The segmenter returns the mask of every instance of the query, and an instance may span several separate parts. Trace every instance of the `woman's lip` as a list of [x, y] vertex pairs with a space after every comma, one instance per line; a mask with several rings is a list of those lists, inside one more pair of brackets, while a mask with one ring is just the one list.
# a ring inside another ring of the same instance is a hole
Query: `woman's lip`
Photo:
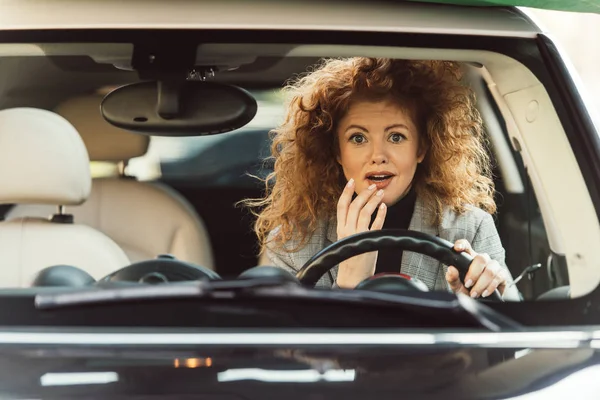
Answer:
[[366, 174], [365, 178], [368, 179], [369, 179], [370, 176], [377, 176], [375, 175], [384, 176], [392, 176], [393, 178], [394, 174], [392, 172], [386, 171], [379, 171], [375, 172], [371, 172], [367, 174]]
[[375, 184], [377, 189], [383, 189], [387, 187], [391, 182], [391, 181], [393, 178], [393, 176], [389, 178], [382, 181], [378, 181], [367, 179], [368, 184], [369, 182], [369, 187], [371, 184]]

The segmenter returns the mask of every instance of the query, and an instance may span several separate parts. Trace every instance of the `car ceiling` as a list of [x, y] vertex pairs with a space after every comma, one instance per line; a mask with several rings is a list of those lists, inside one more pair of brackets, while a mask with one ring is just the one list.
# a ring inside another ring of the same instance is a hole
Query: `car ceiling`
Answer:
[[[59, 103], [70, 97], [93, 92], [105, 86], [116, 86], [139, 81], [136, 71], [116, 69], [113, 65], [96, 63], [90, 56], [18, 56], [16, 57], [0, 57], [0, 109], [25, 106], [52, 109]], [[309, 66], [319, 61], [316, 57], [256, 57], [252, 63], [241, 65], [237, 70], [218, 72], [211, 81], [235, 84], [250, 89], [262, 89], [282, 87], [287, 79], [297, 74], [306, 71]]]

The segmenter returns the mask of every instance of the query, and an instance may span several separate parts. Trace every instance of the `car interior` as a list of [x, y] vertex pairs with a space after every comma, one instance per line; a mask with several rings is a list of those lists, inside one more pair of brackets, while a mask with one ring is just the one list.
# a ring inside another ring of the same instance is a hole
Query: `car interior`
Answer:
[[[125, 174], [125, 168], [117, 168], [117, 176], [93, 178], [91, 192], [84, 204], [67, 209], [77, 222], [101, 231], [115, 241], [125, 252], [132, 263], [153, 258], [161, 254], [170, 254], [178, 258], [214, 269], [212, 250], [207, 229], [188, 201], [170, 187], [159, 182], [141, 181]], [[130, 159], [144, 155], [148, 151], [149, 137], [128, 132], [115, 127], [105, 121], [99, 112], [102, 95], [93, 94], [69, 99], [58, 105], [54, 111], [69, 121], [81, 135], [91, 162], [118, 163], [125, 165]], [[7, 214], [11, 218], [33, 216], [44, 218], [56, 212], [53, 207], [46, 205], [18, 205]]]
[[[280, 92], [286, 81], [328, 57], [369, 56], [414, 59], [450, 59], [462, 62], [468, 72], [464, 82], [475, 90], [494, 162], [494, 179], [497, 191], [498, 213], [494, 216], [506, 253], [506, 263], [514, 277], [524, 274], [517, 286], [526, 300], [583, 295], [596, 287], [600, 277], [600, 268], [595, 268], [593, 250], [600, 237], [600, 231], [591, 198], [547, 89], [527, 67], [511, 58], [494, 52], [344, 45], [340, 46], [245, 44], [203, 44], [198, 46], [196, 65], [217, 66], [215, 74], [201, 79], [242, 87], [258, 101], [257, 115], [248, 124], [226, 133], [192, 136], [144, 135], [109, 124], [100, 111], [105, 94], [120, 86], [143, 81], [129, 64], [132, 52], [130, 44], [68, 44], [0, 45], [0, 130], [0, 186], [3, 194], [0, 198], [0, 248], [21, 270], [2, 268], [3, 287], [29, 286], [36, 272], [45, 266], [56, 264], [77, 265], [96, 278], [131, 263], [167, 255], [208, 268], [225, 277], [234, 277], [259, 264], [268, 264], [268, 260], [260, 259], [250, 211], [238, 205], [239, 200], [260, 197], [265, 185], [256, 177], [264, 177], [273, 169], [269, 157], [270, 132], [284, 116], [284, 100]], [[68, 152], [74, 130], [79, 134], [82, 146]], [[82, 254], [92, 247], [99, 253], [91, 257]], [[64, 223], [71, 215], [75, 223]], [[27, 252], [29, 260], [18, 259]]]

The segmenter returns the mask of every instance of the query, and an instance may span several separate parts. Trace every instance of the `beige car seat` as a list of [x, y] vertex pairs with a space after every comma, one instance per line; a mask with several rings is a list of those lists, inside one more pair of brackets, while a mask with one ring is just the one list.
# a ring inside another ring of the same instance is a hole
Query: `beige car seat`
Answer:
[[76, 129], [62, 117], [49, 111], [30, 108], [14, 108], [0, 111], [0, 204], [42, 204], [49, 208], [46, 216], [54, 214], [51, 218], [40, 218], [33, 216], [20, 217], [0, 222], [0, 287], [23, 287], [30, 286], [38, 272], [47, 267], [63, 264], [81, 268], [97, 279], [130, 264], [128, 257], [116, 243], [104, 234], [88, 226], [71, 221], [68, 215], [58, 212], [65, 206], [77, 205], [85, 202], [90, 193], [91, 183], [88, 154]]
[[[212, 249], [206, 227], [189, 203], [175, 191], [161, 184], [138, 181], [130, 177], [121, 176], [112, 178], [101, 178], [93, 179], [91, 194], [86, 202], [79, 206], [68, 208], [68, 212], [73, 214], [78, 222], [99, 230], [114, 240], [126, 253], [132, 262], [155, 258], [161, 254], [170, 254], [182, 260], [214, 269]], [[101, 95], [90, 95], [72, 98], [58, 106], [55, 111], [71, 122], [79, 132], [87, 148], [91, 161], [126, 162], [132, 158], [144, 155], [148, 149], [149, 137], [131, 133], [115, 127], [104, 121], [100, 111]], [[7, 215], [8, 218], [27, 216], [47, 216], [53, 210], [46, 206], [15, 206]]]

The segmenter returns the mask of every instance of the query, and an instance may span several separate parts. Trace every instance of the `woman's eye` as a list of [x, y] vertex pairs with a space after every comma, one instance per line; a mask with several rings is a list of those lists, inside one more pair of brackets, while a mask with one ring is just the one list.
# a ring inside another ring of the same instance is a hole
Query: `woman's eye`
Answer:
[[356, 144], [361, 144], [365, 142], [366, 140], [366, 138], [361, 134], [356, 134], [351, 136], [350, 141]]
[[394, 133], [390, 135], [389, 140], [394, 143], [398, 143], [402, 142], [405, 138], [405, 136], [399, 133]]

